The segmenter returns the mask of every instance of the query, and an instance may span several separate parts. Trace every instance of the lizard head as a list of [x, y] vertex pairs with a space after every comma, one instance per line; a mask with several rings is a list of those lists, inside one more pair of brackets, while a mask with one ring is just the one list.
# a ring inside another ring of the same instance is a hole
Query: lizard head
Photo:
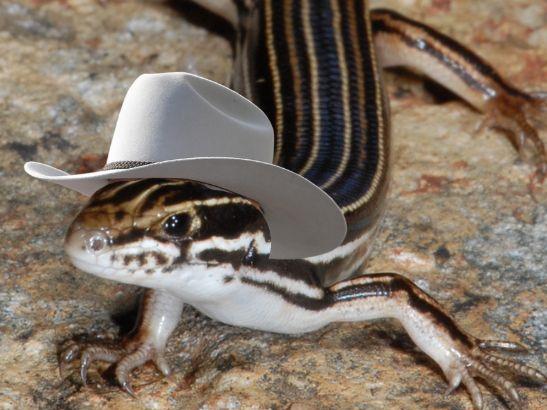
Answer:
[[147, 287], [159, 287], [172, 283], [178, 286], [215, 270], [215, 277], [230, 275], [243, 264], [254, 265], [259, 259], [268, 257], [270, 250], [269, 230], [259, 205], [254, 201], [233, 193], [195, 181], [160, 179], [147, 179], [132, 181], [119, 181], [106, 186], [94, 194], [69, 227], [65, 241], [65, 249], [73, 264], [85, 272], [127, 283], [132, 283]]

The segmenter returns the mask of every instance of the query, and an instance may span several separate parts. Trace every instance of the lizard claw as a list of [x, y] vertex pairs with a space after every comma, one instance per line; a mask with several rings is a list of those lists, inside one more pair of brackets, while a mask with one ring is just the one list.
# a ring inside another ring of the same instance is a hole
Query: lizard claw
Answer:
[[124, 391], [134, 397], [136, 397], [135, 393], [132, 388], [129, 379], [131, 371], [151, 360], [165, 377], [171, 372], [162, 352], [158, 352], [151, 344], [143, 343], [130, 353], [121, 358], [116, 364], [115, 373], [116, 379]]
[[491, 99], [486, 105], [486, 116], [479, 128], [479, 132], [483, 129], [488, 127], [500, 129], [506, 132], [518, 152], [520, 157], [524, 159], [525, 155], [525, 150], [527, 143], [531, 143], [534, 148], [536, 156], [537, 176], [542, 182], [547, 174], [547, 152], [544, 143], [539, 135], [538, 130], [530, 122], [530, 118], [534, 118], [539, 117], [541, 113], [547, 111], [547, 97], [541, 93], [534, 94], [523, 94], [523, 96], [513, 96], [501, 94]]
[[137, 397], [131, 385], [128, 380], [123, 380], [125, 381], [119, 381], [122, 389], [131, 396], [136, 399]]
[[483, 340], [479, 342], [479, 347], [484, 350], [494, 350], [510, 352], [514, 352], [527, 353], [529, 352], [529, 348], [520, 343], [516, 342], [503, 341], [497, 340]]
[[90, 365], [91, 360], [88, 354], [84, 353], [81, 358], [80, 371], [80, 375], [82, 382], [84, 386], [87, 385], [87, 375], [88, 369]]
[[99, 344], [95, 343], [81, 345], [73, 344], [60, 353], [59, 367], [62, 377], [66, 371], [67, 367], [79, 357], [79, 371], [81, 380], [83, 385], [87, 385], [88, 377], [88, 370], [93, 363], [99, 361], [109, 363], [114, 365], [115, 380], [124, 391], [136, 399], [136, 395], [129, 380], [131, 371], [151, 360], [165, 377], [170, 374], [170, 368], [162, 352], [158, 352], [156, 348], [151, 344], [144, 342], [131, 341], [126, 343], [126, 347], [117, 346], [110, 343]]
[[473, 405], [476, 409], [481, 410], [483, 407], [483, 401], [482, 392], [473, 378], [466, 369], [462, 369], [462, 381], [465, 387], [471, 395]]
[[66, 376], [66, 369], [69, 364], [80, 354], [80, 349], [79, 345], [74, 343], [69, 346], [62, 351], [59, 356], [59, 370], [60, 376], [63, 380]]
[[462, 380], [462, 376], [461, 372], [455, 372], [449, 375], [449, 385], [445, 393], [447, 396], [453, 393], [459, 386]]
[[115, 363], [120, 357], [123, 353], [123, 349], [119, 348], [109, 347], [98, 345], [92, 345], [83, 350], [80, 357], [80, 373], [81, 379], [84, 385], [88, 384], [87, 383], [87, 374], [88, 370], [92, 363], [99, 360], [104, 361], [108, 363]]
[[462, 383], [470, 395], [475, 409], [483, 409], [483, 400], [481, 391], [474, 379], [478, 377], [491, 387], [499, 391], [506, 401], [510, 408], [521, 408], [521, 399], [513, 383], [500, 373], [505, 372], [512, 376], [522, 376], [537, 382], [544, 384], [547, 380], [546, 376], [538, 370], [510, 359], [486, 352], [492, 349], [511, 351], [521, 351], [525, 347], [518, 343], [502, 341], [484, 341], [478, 340], [475, 347], [465, 352], [460, 348], [452, 361], [451, 366], [445, 371], [449, 384], [447, 394], [453, 391]]

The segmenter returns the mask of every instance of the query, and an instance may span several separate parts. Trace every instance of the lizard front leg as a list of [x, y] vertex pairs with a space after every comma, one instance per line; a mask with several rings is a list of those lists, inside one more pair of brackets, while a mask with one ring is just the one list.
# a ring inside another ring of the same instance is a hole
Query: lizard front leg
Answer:
[[433, 298], [424, 292], [408, 279], [399, 274], [368, 274], [330, 286], [326, 291], [325, 297], [329, 306], [325, 314], [332, 315], [333, 321], [358, 321], [389, 317], [399, 320], [414, 342], [441, 367], [449, 383], [449, 393], [462, 383], [471, 395], [474, 406], [480, 410], [483, 405], [482, 394], [474, 378], [481, 378], [489, 385], [498, 390], [513, 407], [519, 407], [520, 398], [512, 382], [502, 375], [502, 370], [514, 375], [524, 376], [544, 384], [547, 380], [545, 375], [533, 368], [503, 357], [492, 354], [491, 350], [512, 351], [525, 349], [518, 343], [502, 341], [481, 340], [464, 332]]
[[165, 291], [147, 289], [143, 295], [139, 309], [139, 315], [134, 329], [128, 337], [118, 343], [108, 343], [74, 344], [62, 352], [60, 358], [61, 370], [79, 357], [80, 361], [80, 373], [83, 383], [86, 383], [88, 370], [91, 364], [96, 361], [104, 361], [115, 365], [115, 377], [120, 386], [129, 394], [134, 395], [129, 379], [131, 371], [149, 361], [153, 361], [162, 374], [169, 375], [170, 369], [164, 357], [165, 347], [170, 336], [178, 324], [183, 307], [183, 302], [178, 298]]

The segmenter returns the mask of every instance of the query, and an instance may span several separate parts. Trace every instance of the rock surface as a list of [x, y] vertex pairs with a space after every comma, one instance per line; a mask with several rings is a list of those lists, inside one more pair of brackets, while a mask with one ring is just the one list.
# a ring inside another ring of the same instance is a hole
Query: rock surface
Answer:
[[[131, 320], [126, 313], [134, 304], [136, 288], [102, 280], [75, 270], [64, 257], [62, 243], [65, 228], [86, 199], [67, 190], [31, 179], [21, 169], [26, 160], [42, 161], [76, 173], [102, 167], [119, 108], [126, 89], [139, 73], [190, 70], [225, 83], [230, 73], [230, 49], [223, 26], [194, 14], [185, 14], [184, 7], [160, 2], [68, 0], [1, 0], [0, 5], [0, 213], [2, 240], [0, 263], [0, 409], [43, 408], [74, 409], [219, 409], [377, 409], [470, 408], [469, 397], [462, 388], [445, 397], [446, 382], [436, 365], [415, 348], [398, 323], [387, 321], [334, 325], [298, 338], [234, 328], [213, 321], [188, 308], [167, 350], [175, 374], [163, 380], [150, 365], [134, 373], [137, 400], [108, 385], [82, 388], [73, 374], [63, 381], [58, 374], [57, 351], [61, 343], [77, 334], [114, 334]], [[533, 349], [526, 362], [544, 369], [547, 334], [545, 278], [546, 271], [547, 221], [545, 189], [532, 182], [533, 167], [519, 161], [510, 143], [495, 131], [475, 133], [482, 117], [462, 103], [411, 75], [388, 73], [387, 80], [393, 115], [394, 152], [393, 180], [387, 217], [367, 268], [371, 272], [394, 271], [405, 273], [438, 299], [475, 335], [521, 340]], [[373, 5], [391, 7], [438, 28], [473, 47], [515, 83], [527, 90], [547, 89], [547, 4], [540, 0], [457, 0], [376, 0]], [[545, 408], [545, 395], [539, 387], [530, 385], [519, 388], [530, 409]], [[486, 408], [500, 408], [499, 398], [487, 393]], [[91, 372], [92, 382], [102, 380], [97, 372]]]

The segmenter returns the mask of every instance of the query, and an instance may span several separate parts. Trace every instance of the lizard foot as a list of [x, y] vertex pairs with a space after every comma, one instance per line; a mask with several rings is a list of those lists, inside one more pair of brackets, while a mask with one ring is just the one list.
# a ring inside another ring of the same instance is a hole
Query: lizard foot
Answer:
[[97, 343], [72, 343], [60, 353], [59, 363], [61, 375], [63, 375], [67, 367], [79, 358], [79, 362], [80, 378], [85, 386], [87, 383], [87, 376], [90, 366], [95, 362], [100, 361], [112, 364], [114, 371], [115, 380], [123, 390], [135, 398], [135, 393], [130, 382], [130, 375], [133, 370], [151, 360], [165, 377], [170, 374], [170, 368], [162, 352], [151, 343], [141, 341], [137, 340], [129, 340], [125, 343], [116, 344], [111, 342]]
[[[492, 128], [499, 129], [507, 133], [507, 134], [519, 153], [520, 158], [525, 159], [525, 150], [527, 142], [531, 144], [535, 150], [536, 156], [537, 170], [536, 174], [542, 182], [547, 174], [547, 152], [544, 144], [538, 133], [537, 129], [541, 127], [541, 114], [547, 112], [547, 93], [537, 93], [528, 95], [524, 98], [501, 94], [496, 97], [491, 99], [486, 105], [486, 116], [479, 128], [479, 132], [486, 128]], [[535, 120], [536, 126], [530, 123]]]
[[136, 325], [131, 334], [118, 343], [106, 341], [92, 342], [72, 342], [61, 353], [59, 358], [61, 375], [62, 376], [66, 367], [79, 359], [80, 376], [83, 383], [86, 384], [88, 371], [92, 363], [100, 361], [109, 363], [114, 371], [114, 377], [119, 386], [130, 395], [136, 396], [130, 383], [130, 373], [136, 368], [151, 360], [165, 377], [170, 374], [170, 369], [164, 356], [167, 340], [174, 330], [179, 320], [184, 304], [176, 297], [164, 291], [146, 289], [141, 300], [139, 315]]
[[499, 392], [506, 401], [509, 407], [515, 409], [521, 409], [521, 399], [513, 383], [506, 378], [502, 373], [512, 376], [518, 376], [527, 378], [542, 384], [547, 383], [547, 377], [538, 370], [510, 359], [491, 353], [491, 351], [519, 352], [526, 351], [524, 347], [517, 343], [502, 341], [482, 341], [478, 340], [475, 347], [463, 352], [458, 347], [449, 366], [444, 370], [449, 382], [447, 393], [451, 393], [462, 383], [470, 394], [475, 408], [483, 409], [483, 400], [481, 391], [474, 378], [480, 378], [487, 384]]

